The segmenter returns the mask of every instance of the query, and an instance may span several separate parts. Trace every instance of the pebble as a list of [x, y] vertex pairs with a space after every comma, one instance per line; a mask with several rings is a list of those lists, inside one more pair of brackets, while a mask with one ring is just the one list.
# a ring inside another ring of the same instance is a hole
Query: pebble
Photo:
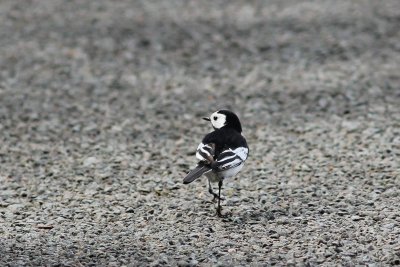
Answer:
[[89, 157], [85, 159], [83, 163], [83, 166], [88, 167], [89, 167], [97, 163], [98, 161], [99, 160], [95, 157]]

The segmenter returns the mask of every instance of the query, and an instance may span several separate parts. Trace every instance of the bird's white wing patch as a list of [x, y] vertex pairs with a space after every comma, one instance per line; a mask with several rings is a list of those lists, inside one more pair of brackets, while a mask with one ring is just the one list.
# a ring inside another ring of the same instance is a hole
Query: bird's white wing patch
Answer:
[[248, 155], [249, 149], [245, 147], [239, 147], [232, 151], [244, 161], [247, 159]]
[[238, 158], [233, 158], [235, 159], [231, 159], [225, 163], [220, 166], [220, 169], [224, 170], [227, 169], [234, 167], [232, 166], [237, 166], [241, 164], [243, 162], [242, 160]]
[[216, 161], [218, 163], [218, 167], [219, 171], [222, 171], [239, 166], [240, 165], [247, 159], [248, 153], [248, 148], [242, 147], [240, 147], [233, 150], [232, 149], [228, 149], [221, 152]]
[[214, 148], [210, 146], [212, 145], [200, 143], [196, 151], [196, 156], [199, 160], [204, 161], [208, 161], [207, 157], [208, 158], [213, 158], [214, 150]]

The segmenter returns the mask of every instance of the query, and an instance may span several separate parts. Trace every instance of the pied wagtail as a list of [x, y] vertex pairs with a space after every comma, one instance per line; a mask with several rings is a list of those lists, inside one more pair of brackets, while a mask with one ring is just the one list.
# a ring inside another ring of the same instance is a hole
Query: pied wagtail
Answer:
[[[233, 177], [241, 170], [248, 156], [249, 150], [246, 140], [241, 134], [242, 130], [241, 124], [237, 115], [229, 110], [218, 110], [207, 117], [202, 119], [210, 121], [214, 129], [214, 131], [206, 135], [198, 147], [196, 153], [196, 157], [200, 160], [195, 168], [189, 172], [183, 181], [184, 185], [190, 183], [204, 174], [208, 178], [209, 192], [214, 196], [213, 200], [218, 199], [217, 216], [222, 216], [220, 203], [221, 199], [221, 190], [224, 179]], [[211, 182], [218, 182], [219, 189], [217, 194], [212, 190]]]

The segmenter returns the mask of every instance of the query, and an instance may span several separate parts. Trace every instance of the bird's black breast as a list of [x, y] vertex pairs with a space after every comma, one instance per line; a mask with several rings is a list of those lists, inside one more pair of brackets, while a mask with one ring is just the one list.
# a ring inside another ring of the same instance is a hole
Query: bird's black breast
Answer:
[[227, 129], [221, 128], [223, 129], [218, 129], [208, 134], [204, 137], [202, 142], [203, 144], [214, 143], [216, 147], [215, 148], [215, 153], [214, 157], [216, 157], [224, 150], [229, 148], [234, 149], [239, 147], [243, 147], [248, 148], [247, 143], [245, 139], [241, 134], [234, 130], [229, 128]]

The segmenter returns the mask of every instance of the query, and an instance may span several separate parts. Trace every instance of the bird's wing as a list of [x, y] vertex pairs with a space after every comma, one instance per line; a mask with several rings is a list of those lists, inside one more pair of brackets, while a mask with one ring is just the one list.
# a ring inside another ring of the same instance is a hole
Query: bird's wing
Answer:
[[212, 168], [217, 171], [222, 171], [230, 169], [240, 165], [241, 164], [247, 159], [248, 155], [248, 148], [244, 147], [240, 147], [232, 150], [230, 148], [225, 150], [220, 153], [215, 161], [212, 165]]
[[205, 161], [209, 163], [210, 163], [214, 161], [215, 145], [214, 143], [210, 143], [206, 144], [200, 143], [196, 151], [196, 157], [201, 161]]
[[196, 167], [188, 173], [186, 177], [184, 178], [183, 183], [186, 184], [193, 182], [193, 181], [201, 176], [205, 173], [212, 170], [210, 163], [214, 162], [215, 143], [210, 143], [206, 144], [200, 143], [196, 151], [196, 156], [200, 161]]
[[193, 170], [191, 170], [183, 180], [183, 183], [186, 184], [193, 182], [193, 181], [201, 176], [205, 173], [212, 170], [210, 165], [206, 165], [200, 162]]

